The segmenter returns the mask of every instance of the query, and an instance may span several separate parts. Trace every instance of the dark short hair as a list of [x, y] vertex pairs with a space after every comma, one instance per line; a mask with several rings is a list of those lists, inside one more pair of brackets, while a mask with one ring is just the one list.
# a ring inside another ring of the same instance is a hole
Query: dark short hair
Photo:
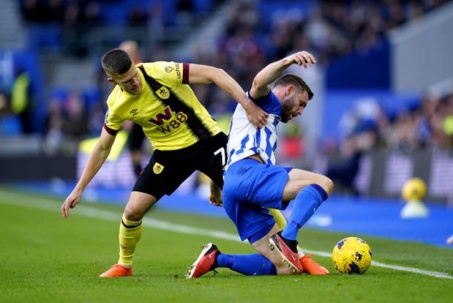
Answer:
[[101, 63], [102, 61], [102, 66], [105, 72], [110, 75], [121, 75], [125, 73], [130, 69], [132, 64], [133, 64], [131, 59], [127, 52], [119, 48], [115, 48], [107, 52], [102, 58]]
[[280, 85], [284, 86], [293, 85], [301, 90], [302, 92], [306, 91], [308, 93], [309, 99], [310, 100], [313, 98], [314, 94], [313, 92], [307, 84], [303, 79], [297, 76], [290, 74], [286, 74], [275, 81], [275, 86]]

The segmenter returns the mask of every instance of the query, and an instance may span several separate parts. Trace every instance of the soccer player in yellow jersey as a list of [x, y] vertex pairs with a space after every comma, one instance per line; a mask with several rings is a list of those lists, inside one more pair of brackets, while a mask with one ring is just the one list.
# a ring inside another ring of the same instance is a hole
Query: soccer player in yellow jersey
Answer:
[[244, 107], [250, 122], [258, 128], [264, 127], [268, 115], [251, 101], [237, 82], [223, 70], [211, 66], [176, 62], [159, 62], [134, 64], [127, 53], [120, 49], [114, 49], [107, 52], [102, 58], [102, 66], [110, 82], [116, 84], [107, 101], [108, 109], [101, 135], [91, 155], [77, 184], [61, 206], [61, 211], [64, 218], [69, 217], [69, 210], [77, 205], [81, 200], [83, 191], [102, 166], [108, 156], [118, 131], [122, 128], [124, 121], [130, 120], [142, 126], [146, 136], [151, 142], [153, 149], [152, 157], [137, 179], [123, 214], [119, 234], [119, 262], [99, 276], [104, 278], [126, 276], [132, 275], [132, 265], [134, 252], [142, 232], [142, 220], [145, 214], [162, 196], [171, 194], [180, 184], [196, 170], [203, 172], [213, 180], [211, 188], [210, 203], [217, 206], [222, 205], [220, 189], [223, 185], [223, 169], [226, 159], [226, 147], [227, 137], [194, 94], [189, 84], [203, 84], [214, 83]]

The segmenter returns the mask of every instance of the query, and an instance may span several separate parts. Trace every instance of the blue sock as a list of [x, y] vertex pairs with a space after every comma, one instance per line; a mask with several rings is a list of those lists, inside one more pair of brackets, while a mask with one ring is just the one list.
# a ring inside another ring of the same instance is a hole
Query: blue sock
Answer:
[[298, 231], [310, 218], [315, 212], [322, 202], [326, 200], [328, 196], [323, 188], [316, 184], [312, 184], [302, 189], [291, 203], [293, 203], [291, 212], [288, 221], [287, 225], [283, 229], [281, 235], [285, 238], [291, 240], [296, 240]]
[[276, 275], [277, 273], [276, 269], [272, 262], [263, 256], [259, 254], [238, 255], [224, 254], [222, 253], [217, 256], [217, 261], [218, 267], [225, 267], [237, 272], [248, 276], [263, 275]]

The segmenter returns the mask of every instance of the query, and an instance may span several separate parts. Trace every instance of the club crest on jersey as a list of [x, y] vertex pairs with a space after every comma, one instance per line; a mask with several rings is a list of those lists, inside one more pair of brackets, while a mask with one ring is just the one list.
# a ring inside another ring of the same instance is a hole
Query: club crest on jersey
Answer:
[[153, 171], [155, 174], [159, 174], [163, 171], [164, 167], [164, 166], [156, 162], [153, 167]]
[[163, 86], [157, 90], [156, 93], [161, 99], [168, 99], [170, 95], [169, 89], [164, 86]]

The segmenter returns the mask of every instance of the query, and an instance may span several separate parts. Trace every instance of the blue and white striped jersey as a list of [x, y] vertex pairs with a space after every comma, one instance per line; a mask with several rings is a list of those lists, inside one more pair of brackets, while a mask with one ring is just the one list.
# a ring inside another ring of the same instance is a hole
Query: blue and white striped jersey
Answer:
[[275, 165], [275, 152], [277, 145], [277, 125], [281, 117], [281, 104], [272, 91], [266, 96], [255, 100], [248, 95], [250, 99], [254, 101], [257, 105], [269, 114], [266, 125], [260, 129], [255, 128], [255, 126], [249, 122], [244, 108], [238, 103], [230, 123], [229, 138], [227, 146], [228, 158], [227, 164], [225, 170], [230, 165], [235, 162], [248, 157], [254, 154], [259, 154], [265, 163], [271, 164]]

